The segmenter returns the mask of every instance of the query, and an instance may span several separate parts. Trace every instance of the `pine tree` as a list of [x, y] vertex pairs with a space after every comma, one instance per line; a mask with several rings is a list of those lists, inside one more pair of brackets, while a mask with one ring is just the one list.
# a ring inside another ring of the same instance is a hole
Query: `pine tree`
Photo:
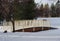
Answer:
[[60, 7], [56, 6], [56, 16], [59, 17], [60, 17]]
[[44, 9], [44, 15], [45, 17], [49, 17], [49, 5], [47, 4], [45, 4]]
[[40, 9], [40, 16], [43, 17], [44, 15], [44, 9], [43, 4], [41, 4]]
[[2, 1], [0, 0], [0, 20], [3, 20], [2, 9], [2, 3], [1, 5]]
[[35, 9], [35, 5], [34, 0], [30, 0], [27, 2], [20, 2], [20, 3], [15, 1], [14, 4], [14, 16], [16, 20], [17, 20], [24, 19], [22, 20], [27, 19], [33, 19], [35, 17], [35, 13], [33, 12], [35, 12], [34, 7]]
[[54, 4], [52, 4], [51, 7], [51, 15], [52, 17], [56, 17], [57, 16], [56, 12], [56, 8]]
[[28, 19], [33, 19], [35, 16], [35, 9], [34, 11], [35, 5], [34, 0], [30, 0], [30, 1], [26, 3], [25, 8], [25, 18]]
[[23, 9], [23, 4], [22, 4], [18, 2], [14, 1], [14, 16], [15, 20], [20, 20], [23, 16], [24, 15], [23, 13], [24, 7]]

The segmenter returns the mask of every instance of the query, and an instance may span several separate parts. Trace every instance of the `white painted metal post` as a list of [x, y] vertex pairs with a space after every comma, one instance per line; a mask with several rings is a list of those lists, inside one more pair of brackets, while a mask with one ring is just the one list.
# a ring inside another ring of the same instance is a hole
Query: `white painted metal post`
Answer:
[[42, 22], [42, 32], [44, 28], [43, 29], [44, 23], [43, 19]]
[[[35, 30], [35, 25], [33, 28], [33, 33]], [[33, 20], [35, 24], [35, 22], [37, 21]]]

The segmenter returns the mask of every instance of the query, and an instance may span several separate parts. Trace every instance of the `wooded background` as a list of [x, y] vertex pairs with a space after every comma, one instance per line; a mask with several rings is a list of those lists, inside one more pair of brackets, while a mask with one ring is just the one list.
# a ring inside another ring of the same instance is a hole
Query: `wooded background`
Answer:
[[11, 17], [14, 17], [14, 20], [29, 20], [39, 17], [60, 17], [60, 3], [59, 5], [60, 1], [56, 1], [58, 2], [54, 5], [54, 3], [53, 2], [49, 8], [49, 4], [44, 4], [46, 5], [41, 4], [39, 8], [37, 6], [35, 2], [33, 1], [35, 0], [0, 0], [0, 20], [2, 20], [6, 19], [7, 21], [11, 20]]

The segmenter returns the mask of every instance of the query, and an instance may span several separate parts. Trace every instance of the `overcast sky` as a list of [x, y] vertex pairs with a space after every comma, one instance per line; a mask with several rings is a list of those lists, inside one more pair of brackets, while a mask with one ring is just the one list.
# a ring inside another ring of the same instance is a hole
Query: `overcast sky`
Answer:
[[47, 4], [47, 2], [50, 6], [53, 2], [54, 4], [58, 1], [56, 0], [35, 0], [36, 3], [41, 4]]

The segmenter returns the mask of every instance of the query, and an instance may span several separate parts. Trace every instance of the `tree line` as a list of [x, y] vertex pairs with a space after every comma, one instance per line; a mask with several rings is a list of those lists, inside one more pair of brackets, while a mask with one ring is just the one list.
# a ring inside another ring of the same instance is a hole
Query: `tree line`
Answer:
[[[0, 13], [1, 15], [0, 15], [0, 21], [1, 19], [6, 19], [7, 21], [10, 21], [11, 20], [11, 18], [14, 18], [14, 20], [26, 20], [27, 19], [28, 20], [28, 19], [33, 19], [35, 17], [35, 3], [34, 0], [28, 0], [28, 1], [18, 1], [18, 0], [15, 0], [11, 2], [4, 2], [4, 4], [3, 5], [9, 6], [6, 8], [4, 6], [2, 6], [2, 4], [3, 2], [0, 0], [0, 6], [1, 8], [0, 8]], [[8, 10], [7, 11], [5, 10], [6, 9], [8, 8]], [[6, 12], [6, 15], [5, 15]], [[7, 4], [9, 4], [7, 5]], [[9, 12], [7, 13], [7, 12]], [[4, 0], [3, 0], [4, 1]], [[3, 9], [4, 9], [4, 10]], [[3, 13], [4, 12], [4, 13]], [[3, 14], [3, 15], [2, 14]]]
[[[6, 6], [7, 5], [6, 8], [3, 6], [4, 4], [2, 5], [2, 3], [1, 0], [0, 0], [0, 20], [3, 20], [6, 19], [7, 21], [10, 21], [11, 20], [11, 18], [14, 18], [14, 20], [29, 20], [30, 19], [31, 20], [31, 19], [34, 19], [35, 17], [60, 17], [60, 7], [57, 6], [53, 4], [51, 4], [51, 6], [50, 6], [47, 4], [44, 5], [42, 4], [40, 5], [40, 7], [38, 8], [36, 7], [36, 3], [34, 2], [34, 0], [24, 1], [23, 2], [22, 1], [15, 0], [13, 2], [7, 2], [7, 3], [6, 2], [4, 2]], [[9, 3], [7, 4], [7, 3]], [[6, 10], [7, 9], [7, 10]]]
[[60, 7], [56, 5], [55, 5], [52, 3], [50, 7], [48, 4], [43, 5], [42, 3], [38, 9], [37, 7], [36, 13], [38, 17], [60, 17]]

